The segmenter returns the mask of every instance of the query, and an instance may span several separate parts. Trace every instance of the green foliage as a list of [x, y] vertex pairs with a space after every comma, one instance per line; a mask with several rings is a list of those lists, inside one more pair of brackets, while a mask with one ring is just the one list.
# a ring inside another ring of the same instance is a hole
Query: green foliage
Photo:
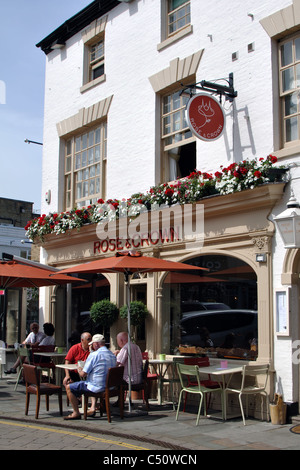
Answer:
[[[132, 301], [130, 304], [130, 314], [131, 324], [134, 326], [138, 326], [142, 324], [146, 317], [149, 313], [146, 306], [143, 302], [139, 301]], [[127, 305], [124, 305], [120, 310], [120, 317], [124, 319], [127, 319], [128, 310]]]
[[112, 302], [107, 299], [96, 302], [93, 303], [90, 309], [90, 316], [93, 322], [98, 326], [106, 327], [110, 327], [118, 318], [119, 310], [117, 306]]

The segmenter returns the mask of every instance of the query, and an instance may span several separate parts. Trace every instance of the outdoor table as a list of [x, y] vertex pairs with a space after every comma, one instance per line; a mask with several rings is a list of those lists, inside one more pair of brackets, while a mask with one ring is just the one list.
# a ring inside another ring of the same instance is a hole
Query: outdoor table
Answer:
[[[213, 375], [222, 387], [224, 391], [226, 387], [225, 379], [229, 376], [227, 383], [227, 387], [228, 386], [234, 374], [241, 373], [243, 369], [243, 365], [232, 364], [222, 365], [223, 360], [220, 363], [208, 366], [209, 367], [199, 367], [198, 369], [200, 374]], [[223, 406], [224, 404], [224, 397], [222, 393]], [[223, 415], [222, 418], [223, 420]]]
[[[76, 370], [78, 369], [78, 364], [57, 364], [56, 367], [61, 369]], [[83, 413], [84, 411], [84, 395], [82, 395], [82, 408], [79, 409], [80, 413]]]
[[[162, 404], [163, 386], [164, 382], [170, 382], [172, 387], [171, 389], [173, 405], [174, 405], [173, 394], [174, 369], [173, 365], [174, 365], [173, 359], [167, 359], [163, 360], [155, 359], [151, 359], [153, 360], [149, 360], [149, 364], [153, 367], [158, 377], [158, 401], [160, 405]], [[170, 367], [171, 365], [172, 373], [172, 377], [170, 378], [165, 378], [166, 374]]]
[[[61, 364], [58, 363], [59, 359], [64, 358], [65, 358], [67, 353], [66, 352], [62, 353], [54, 352], [54, 351], [52, 352], [37, 352], [33, 354], [36, 355], [40, 355], [40, 356], [52, 358], [55, 365], [55, 369], [56, 368]], [[56, 379], [56, 383], [58, 386], [61, 382], [61, 376], [59, 373], [59, 380], [57, 376]]]

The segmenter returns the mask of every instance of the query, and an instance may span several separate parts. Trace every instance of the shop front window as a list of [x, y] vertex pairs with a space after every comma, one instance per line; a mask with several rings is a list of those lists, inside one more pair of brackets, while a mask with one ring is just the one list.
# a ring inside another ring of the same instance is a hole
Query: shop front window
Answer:
[[8, 289], [7, 292], [7, 304], [6, 327], [6, 342], [8, 345], [12, 345], [18, 341], [19, 333], [19, 318], [20, 296], [20, 291], [16, 290]]
[[164, 352], [175, 354], [205, 354], [218, 357], [231, 357], [245, 359], [255, 359], [257, 355], [257, 341], [258, 337], [257, 324], [257, 295], [256, 274], [250, 266], [238, 259], [228, 256], [210, 255], [190, 259], [188, 264], [209, 268], [208, 272], [203, 271], [192, 283], [189, 275], [169, 273], [165, 279], [163, 290], [163, 333], [162, 342]]

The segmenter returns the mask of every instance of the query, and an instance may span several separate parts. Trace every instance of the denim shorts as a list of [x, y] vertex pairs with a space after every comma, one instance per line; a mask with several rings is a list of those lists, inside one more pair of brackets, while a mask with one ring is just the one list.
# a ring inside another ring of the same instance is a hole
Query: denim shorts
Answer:
[[81, 396], [84, 393], [88, 391], [87, 384], [85, 381], [80, 381], [78, 382], [70, 383], [69, 386], [71, 392], [77, 397]]

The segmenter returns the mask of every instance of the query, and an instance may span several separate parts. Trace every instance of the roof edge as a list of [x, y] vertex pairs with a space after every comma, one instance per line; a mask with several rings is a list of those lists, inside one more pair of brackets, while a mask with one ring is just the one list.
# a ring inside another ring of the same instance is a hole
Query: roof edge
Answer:
[[52, 48], [53, 44], [63, 44], [70, 38], [80, 31], [96, 19], [102, 16], [120, 4], [120, 0], [95, 0], [86, 7], [70, 18], [46, 37], [36, 44], [36, 47], [40, 48], [47, 55], [55, 48]]

